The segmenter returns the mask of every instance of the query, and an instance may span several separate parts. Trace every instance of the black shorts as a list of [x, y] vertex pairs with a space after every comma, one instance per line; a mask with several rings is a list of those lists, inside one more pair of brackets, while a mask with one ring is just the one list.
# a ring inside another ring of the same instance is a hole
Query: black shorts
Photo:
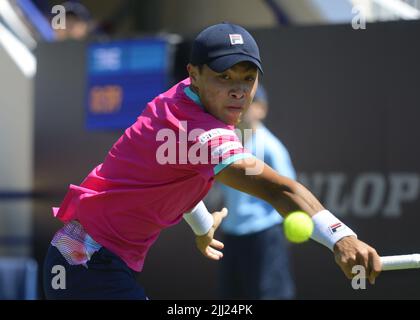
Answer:
[[62, 255], [56, 247], [50, 245], [45, 260], [43, 268], [43, 281], [44, 291], [47, 299], [111, 299], [125, 299], [146, 300], [147, 298], [142, 287], [137, 282], [134, 271], [128, 267], [124, 261], [116, 255], [103, 247], [92, 255], [91, 259], [87, 263], [87, 268], [82, 265], [69, 265]]

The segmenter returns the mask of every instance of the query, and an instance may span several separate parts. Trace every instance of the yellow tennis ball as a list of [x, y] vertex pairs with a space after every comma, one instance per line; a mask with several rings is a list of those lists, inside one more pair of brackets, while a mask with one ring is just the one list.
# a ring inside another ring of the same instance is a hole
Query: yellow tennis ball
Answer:
[[296, 243], [300, 243], [304, 242], [308, 240], [312, 234], [314, 226], [312, 220], [310, 216], [304, 212], [300, 211], [296, 211], [289, 214], [285, 219], [283, 223], [284, 231], [286, 238], [291, 242]]

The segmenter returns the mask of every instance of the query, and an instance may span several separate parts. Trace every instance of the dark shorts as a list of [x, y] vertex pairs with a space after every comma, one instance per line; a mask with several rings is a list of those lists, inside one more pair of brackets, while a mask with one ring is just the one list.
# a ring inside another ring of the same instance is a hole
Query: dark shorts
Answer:
[[263, 231], [247, 235], [240, 236], [224, 234], [223, 240], [225, 245], [223, 250], [224, 256], [221, 262], [220, 291], [222, 299], [293, 299], [295, 294], [295, 287], [290, 270], [287, 244], [284, 238], [283, 231], [281, 225], [277, 225]]
[[134, 271], [129, 268], [120, 258], [103, 247], [92, 255], [91, 259], [87, 263], [87, 268], [82, 265], [69, 265], [56, 247], [50, 245], [45, 260], [43, 268], [43, 281], [44, 291], [47, 299], [118, 299], [143, 300], [147, 299], [143, 289], [137, 282]]

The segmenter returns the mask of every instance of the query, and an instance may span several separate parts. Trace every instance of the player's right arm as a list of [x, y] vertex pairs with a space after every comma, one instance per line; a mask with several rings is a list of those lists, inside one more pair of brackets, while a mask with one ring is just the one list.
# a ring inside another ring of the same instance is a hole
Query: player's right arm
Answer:
[[[323, 214], [327, 211], [318, 200], [309, 190], [299, 183], [291, 179], [278, 175], [273, 169], [257, 158], [248, 158], [246, 161], [240, 160], [233, 163], [223, 169], [215, 176], [216, 180], [226, 185], [264, 200], [271, 204], [278, 212], [286, 215], [291, 212], [299, 210], [307, 212], [313, 218], [318, 214]], [[358, 265], [364, 266], [370, 282], [374, 283], [375, 278], [379, 275], [381, 268], [380, 258], [375, 249], [361, 241], [354, 236], [345, 236], [334, 243], [333, 248], [336, 261], [344, 273], [349, 279], [353, 277], [352, 270], [353, 266]]]

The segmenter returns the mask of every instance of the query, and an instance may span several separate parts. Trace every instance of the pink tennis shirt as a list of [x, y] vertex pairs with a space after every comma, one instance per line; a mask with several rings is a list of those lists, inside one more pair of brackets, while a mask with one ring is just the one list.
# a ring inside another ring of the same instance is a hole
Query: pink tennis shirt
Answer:
[[60, 207], [53, 209], [54, 215], [65, 223], [77, 219], [86, 231], [95, 241], [120, 257], [131, 268], [136, 271], [141, 271], [148, 251], [163, 229], [176, 224], [182, 219], [184, 213], [188, 212], [205, 197], [212, 185], [216, 174], [235, 161], [252, 156], [242, 145], [232, 126], [224, 123], [205, 111], [197, 95], [189, 88], [190, 80], [185, 79], [151, 101], [133, 125], [127, 129], [110, 150], [103, 163], [94, 168], [79, 186], [71, 185]]

